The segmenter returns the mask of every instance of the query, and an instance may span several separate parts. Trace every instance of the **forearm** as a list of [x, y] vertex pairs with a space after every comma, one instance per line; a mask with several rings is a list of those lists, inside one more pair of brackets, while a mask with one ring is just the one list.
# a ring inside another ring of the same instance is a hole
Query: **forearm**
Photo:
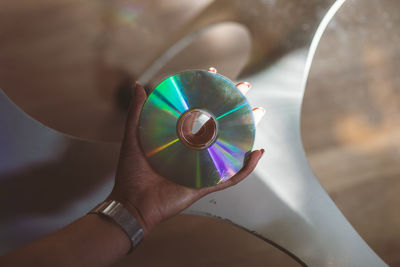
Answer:
[[110, 220], [95, 214], [90, 214], [79, 219], [61, 230], [33, 243], [29, 244], [1, 257], [0, 258], [0, 266], [99, 266], [107, 266], [114, 262], [120, 257], [128, 252], [131, 244], [129, 239], [125, 233], [114, 223]]

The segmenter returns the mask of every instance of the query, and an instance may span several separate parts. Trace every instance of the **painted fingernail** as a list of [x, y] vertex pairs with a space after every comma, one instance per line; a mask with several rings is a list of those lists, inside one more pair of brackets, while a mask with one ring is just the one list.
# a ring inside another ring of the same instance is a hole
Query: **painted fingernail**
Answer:
[[261, 107], [256, 107], [258, 108], [254, 108], [253, 111], [254, 119], [256, 127], [257, 126], [261, 120], [264, 115], [265, 115], [266, 111], [265, 109]]
[[260, 107], [253, 108], [253, 111], [259, 111], [264, 113], [267, 111], [263, 108], [261, 107]]
[[264, 152], [265, 152], [264, 148], [261, 148], [260, 150], [261, 154], [260, 159], [264, 156]]
[[211, 66], [208, 70], [208, 71], [213, 73], [217, 73], [217, 72], [216, 68], [212, 67]]
[[247, 82], [241, 82], [237, 84], [236, 85], [236, 86], [243, 95], [247, 94], [247, 93], [250, 89], [251, 88], [251, 84]]

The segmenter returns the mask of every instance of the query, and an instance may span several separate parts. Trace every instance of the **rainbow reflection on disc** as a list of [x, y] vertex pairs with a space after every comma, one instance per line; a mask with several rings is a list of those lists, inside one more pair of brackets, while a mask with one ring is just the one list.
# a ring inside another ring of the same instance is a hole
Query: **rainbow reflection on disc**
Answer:
[[254, 121], [251, 108], [246, 99], [236, 87], [233, 82], [221, 75], [201, 70], [191, 70], [176, 74], [165, 79], [150, 94], [141, 112], [139, 124], [139, 136], [141, 146], [150, 165], [157, 173], [174, 182], [185, 186], [197, 188], [216, 185], [227, 180], [237, 173], [243, 166], [246, 154], [251, 151], [254, 143], [255, 133]]

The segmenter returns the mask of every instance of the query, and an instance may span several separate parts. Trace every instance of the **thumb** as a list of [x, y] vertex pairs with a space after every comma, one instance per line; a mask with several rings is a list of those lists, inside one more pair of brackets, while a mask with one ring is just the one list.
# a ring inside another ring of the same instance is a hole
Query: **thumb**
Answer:
[[139, 82], [136, 82], [133, 97], [132, 97], [129, 109], [126, 123], [125, 140], [126, 141], [132, 138], [136, 140], [136, 132], [138, 127], [141, 111], [145, 102], [147, 97], [144, 89], [140, 84]]

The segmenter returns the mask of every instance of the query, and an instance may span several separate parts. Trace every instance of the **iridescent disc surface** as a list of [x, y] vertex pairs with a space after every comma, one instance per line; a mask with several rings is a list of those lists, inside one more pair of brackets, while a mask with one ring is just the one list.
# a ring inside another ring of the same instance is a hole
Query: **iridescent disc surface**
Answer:
[[[161, 175], [174, 182], [185, 186], [198, 188], [216, 185], [229, 179], [242, 168], [246, 154], [252, 150], [255, 134], [255, 127], [251, 108], [246, 99], [236, 87], [233, 82], [221, 75], [201, 70], [191, 70], [176, 74], [167, 78], [158, 85], [149, 96], [142, 110], [140, 117], [139, 133], [141, 146], [151, 167]], [[182, 132], [186, 130], [187, 120], [197, 119], [192, 124], [187, 139]], [[200, 141], [200, 145], [195, 143]]]

